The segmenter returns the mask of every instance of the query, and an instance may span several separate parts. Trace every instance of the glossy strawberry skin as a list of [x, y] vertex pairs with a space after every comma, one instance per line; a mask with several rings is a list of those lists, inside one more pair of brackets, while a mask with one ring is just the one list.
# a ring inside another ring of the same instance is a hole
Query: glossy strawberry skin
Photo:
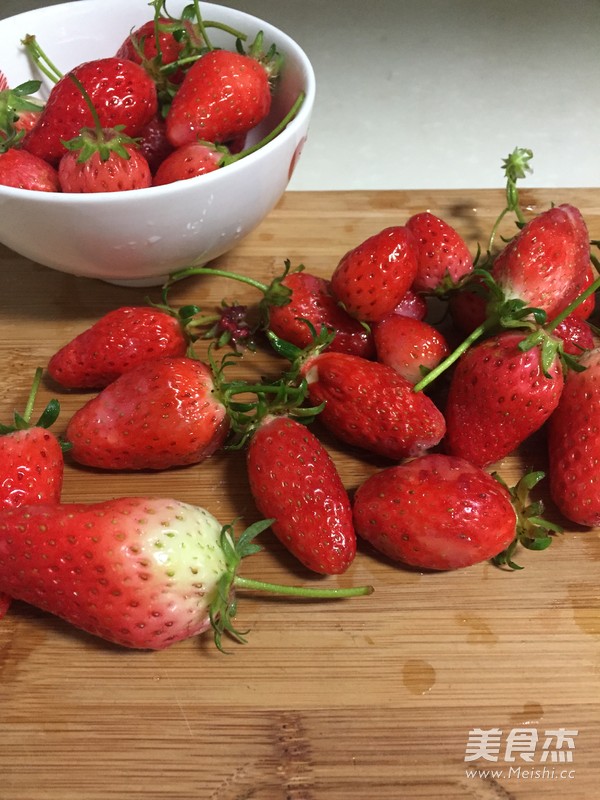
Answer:
[[189, 69], [171, 105], [166, 118], [167, 136], [172, 145], [176, 147], [198, 140], [223, 143], [249, 131], [266, 117], [271, 107], [271, 94], [267, 72], [257, 60], [249, 56], [224, 50], [212, 50], [199, 58]]
[[516, 515], [507, 490], [485, 472], [463, 459], [439, 454], [428, 454], [401, 465], [390, 467], [369, 477], [356, 491], [353, 506], [356, 533], [389, 558], [422, 570], [450, 570], [467, 567], [498, 555], [513, 541], [516, 531]]
[[415, 235], [417, 242], [418, 264], [413, 286], [416, 291], [425, 292], [445, 292], [473, 270], [473, 261], [465, 241], [452, 226], [429, 212], [422, 212], [412, 216], [405, 225]]
[[576, 356], [580, 356], [584, 351], [593, 349], [595, 345], [594, 338], [591, 327], [586, 320], [572, 314], [564, 319], [553, 331], [554, 336], [562, 339], [563, 343], [564, 352], [570, 355]]
[[[13, 431], [0, 437], [0, 509], [12, 509], [36, 503], [45, 504], [59, 503], [61, 495], [64, 469], [63, 454], [59, 443], [55, 436], [44, 428], [34, 426], [23, 430]], [[0, 620], [10, 607], [11, 597], [0, 590]]]
[[581, 213], [571, 205], [563, 204], [549, 209], [530, 220], [514, 239], [510, 241], [494, 261], [492, 275], [507, 297], [521, 299], [529, 306], [540, 308], [546, 312], [549, 320], [562, 311], [585, 287], [589, 278], [590, 261], [589, 254], [589, 234]]
[[344, 255], [331, 276], [331, 290], [333, 294], [350, 315], [364, 322], [377, 322], [393, 311], [411, 287], [417, 271], [417, 250], [414, 235], [405, 226], [391, 226], [370, 237]]
[[14, 508], [35, 503], [51, 503], [60, 501], [63, 479], [63, 457], [60, 445], [56, 437], [44, 428], [34, 426], [26, 429], [15, 431], [0, 437], [1, 478], [0, 483], [0, 508]]
[[176, 357], [185, 355], [188, 345], [186, 336], [179, 321], [175, 316], [161, 310], [150, 307], [123, 306], [107, 313], [89, 328], [83, 331], [54, 354], [48, 364], [48, 373], [53, 380], [65, 389], [101, 389], [132, 368], [147, 361], [167, 356]]
[[136, 146], [125, 145], [129, 158], [124, 157], [112, 151], [107, 159], [102, 159], [99, 153], [92, 154], [87, 160], [79, 162], [79, 152], [71, 151], [62, 156], [57, 170], [62, 191], [68, 193], [119, 192], [147, 188], [152, 185], [152, 176], [148, 163]]
[[424, 374], [424, 370], [431, 370], [451, 352], [444, 335], [427, 322], [398, 314], [392, 314], [373, 325], [373, 333], [378, 361], [391, 367], [412, 384], [417, 384]]
[[281, 283], [292, 291], [290, 303], [280, 306], [272, 306], [269, 311], [269, 329], [282, 339], [303, 349], [310, 345], [313, 337], [309, 327], [303, 320], [308, 320], [318, 333], [323, 326], [335, 331], [335, 336], [328, 349], [332, 351], [348, 353], [367, 358], [374, 358], [375, 352], [372, 334], [365, 326], [345, 312], [336, 301], [330, 291], [330, 283], [325, 279], [303, 271], [290, 274]]
[[427, 302], [423, 296], [415, 291], [411, 287], [405, 294], [391, 313], [422, 320], [427, 316], [428, 310]]
[[210, 628], [208, 605], [215, 593], [216, 582], [225, 569], [225, 562], [219, 544], [220, 525], [205, 511], [174, 500], [125, 497], [93, 504], [79, 503], [31, 506], [0, 512], [0, 588], [15, 598], [31, 604], [66, 620], [80, 629], [126, 647], [159, 650]]
[[192, 142], [175, 149], [164, 159], [157, 169], [153, 181], [153, 186], [159, 186], [204, 175], [220, 168], [223, 154], [210, 145], [198, 142]]
[[247, 467], [250, 489], [258, 509], [265, 519], [275, 519], [271, 529], [284, 546], [308, 569], [321, 574], [339, 574], [346, 571], [355, 557], [356, 545], [350, 502], [334, 463], [316, 436], [303, 424], [287, 417], [267, 417], [252, 438], [247, 453]]
[[23, 140], [23, 148], [39, 157], [56, 165], [65, 151], [62, 141], [68, 141], [77, 136], [83, 127], [93, 127], [93, 119], [80, 91], [69, 75], [73, 74], [78, 78], [90, 96], [99, 117], [102, 127], [113, 128], [118, 125], [125, 125], [123, 133], [132, 137], [137, 137], [157, 111], [158, 104], [155, 84], [141, 66], [128, 60], [111, 57], [87, 62], [78, 66], [58, 81], [53, 88], [38, 122]]
[[198, 463], [210, 456], [223, 444], [229, 429], [229, 420], [224, 406], [214, 395], [214, 382], [209, 367], [195, 359], [166, 357], [140, 364], [119, 377], [75, 413], [68, 424], [66, 438], [72, 445], [70, 456], [80, 464], [108, 470], [158, 470]]
[[59, 192], [61, 189], [57, 172], [55, 168], [42, 159], [21, 149], [10, 148], [5, 152], [0, 154], [0, 185], [30, 190], [48, 192]]
[[417, 455], [439, 443], [445, 432], [445, 422], [443, 416], [427, 395], [414, 392], [412, 384], [388, 366], [351, 355], [327, 351], [306, 360], [302, 368], [302, 373], [306, 379], [311, 406], [326, 402], [318, 418], [336, 437], [349, 444], [394, 460]]
[[567, 376], [559, 404], [550, 419], [548, 427], [548, 453], [550, 488], [551, 497], [563, 515], [569, 520], [580, 525], [592, 527], [600, 526], [600, 473], [597, 466], [600, 461], [600, 441], [598, 434], [600, 423], [600, 349], [596, 348], [581, 356], [580, 365], [586, 368], [582, 372], [570, 371]]
[[522, 352], [517, 345], [527, 336], [522, 332], [504, 332], [472, 347], [459, 359], [451, 379], [445, 413], [447, 428], [445, 447], [447, 454], [461, 457], [480, 467], [492, 464], [507, 456], [546, 422], [558, 404], [563, 387], [563, 373], [559, 358], [555, 357], [548, 371], [549, 378], [543, 374], [539, 347]]

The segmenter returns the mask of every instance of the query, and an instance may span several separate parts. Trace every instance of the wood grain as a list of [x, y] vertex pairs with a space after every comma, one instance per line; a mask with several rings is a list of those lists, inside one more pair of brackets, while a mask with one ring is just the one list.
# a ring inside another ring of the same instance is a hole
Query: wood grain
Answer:
[[[600, 545], [597, 532], [566, 527], [568, 531], [544, 553], [524, 553], [522, 572], [508, 573], [486, 564], [448, 574], [421, 574], [396, 567], [363, 546], [348, 574], [323, 581], [332, 585], [374, 584], [372, 597], [333, 603], [311, 603], [244, 595], [239, 601], [238, 626], [249, 630], [247, 646], [230, 645], [231, 655], [216, 652], [209, 637], [190, 640], [161, 653], [130, 652], [107, 645], [23, 604], [15, 603], [0, 626], [0, 800], [367, 800], [432, 799], [494, 800], [566, 797], [573, 800], [596, 798], [600, 772], [600, 595], [598, 584]], [[474, 247], [484, 243], [504, 199], [501, 191], [288, 193], [261, 226], [217, 265], [267, 280], [280, 270], [285, 258], [327, 277], [343, 253], [383, 227], [401, 223], [413, 212], [429, 209], [456, 226]], [[0, 246], [0, 419], [24, 405], [33, 373], [61, 345], [112, 307], [158, 298], [158, 291], [118, 287], [65, 275], [31, 263]], [[94, 501], [127, 494], [167, 495], [204, 506], [224, 522], [241, 516], [241, 524], [257, 518], [247, 487], [242, 453], [228, 452], [195, 467], [167, 472], [119, 475], [66, 466], [64, 500]], [[497, 763], [464, 760], [470, 730], [501, 728], [504, 743], [512, 729], [534, 729], [542, 739], [546, 730], [577, 729], [572, 763], [547, 765], [575, 771], [571, 778], [507, 776], [508, 767], [540, 767], [540, 743], [533, 764], [505, 761], [502, 749]], [[193, 278], [177, 286], [170, 297], [175, 305], [194, 302], [209, 310], [223, 298], [252, 303], [258, 299], [255, 292], [219, 279]], [[265, 535], [263, 552], [244, 565], [244, 575], [301, 584], [315, 580]], [[521, 191], [532, 212], [566, 201], [581, 208], [593, 236], [600, 239], [600, 190]], [[349, 490], [384, 465], [383, 461], [347, 449], [323, 436]], [[499, 466], [510, 481], [527, 465], [544, 468], [543, 438], [535, 436], [525, 449]], [[262, 351], [246, 356], [239, 369], [257, 375], [281, 366]], [[89, 395], [60, 393], [62, 412], [58, 432]], [[468, 767], [504, 769], [504, 776], [467, 777]], [[57, 394], [55, 386], [44, 385], [38, 403]]]

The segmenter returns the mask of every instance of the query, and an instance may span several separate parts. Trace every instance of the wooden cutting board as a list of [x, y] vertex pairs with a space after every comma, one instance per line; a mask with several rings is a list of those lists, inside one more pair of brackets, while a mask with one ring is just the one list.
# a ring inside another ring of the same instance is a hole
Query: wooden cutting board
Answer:
[[[247, 595], [239, 598], [238, 627], [249, 630], [247, 645], [231, 644], [229, 656], [216, 651], [209, 636], [182, 643], [160, 653], [127, 651], [103, 643], [25, 605], [15, 603], [0, 626], [0, 800], [396, 800], [417, 798], [479, 800], [597, 797], [600, 774], [600, 543], [597, 532], [567, 528], [546, 552], [521, 554], [522, 571], [509, 573], [485, 564], [447, 574], [422, 574], [397, 567], [363, 546], [347, 575], [320, 581], [332, 585], [374, 584], [373, 596], [340, 602], [299, 602]], [[485, 244], [493, 221], [503, 205], [502, 191], [465, 191], [288, 193], [265, 222], [217, 265], [267, 280], [281, 270], [285, 258], [327, 277], [343, 253], [386, 225], [401, 224], [411, 213], [429, 209], [457, 227], [474, 247]], [[14, 408], [22, 409], [34, 371], [61, 345], [113, 307], [159, 298], [159, 291], [124, 288], [64, 275], [31, 263], [0, 246], [0, 418], [5, 422]], [[243, 453], [229, 452], [198, 466], [159, 474], [106, 474], [67, 465], [63, 499], [89, 502], [130, 494], [167, 495], [206, 507], [223, 522], [257, 519], [245, 479]], [[193, 278], [178, 286], [170, 296], [175, 305], [192, 302], [211, 310], [222, 298], [253, 303], [258, 293], [219, 279]], [[265, 534], [264, 551], [244, 564], [243, 575], [281, 582], [317, 582]], [[593, 236], [600, 239], [600, 190], [522, 191], [522, 200], [535, 212], [562, 201], [581, 208]], [[324, 438], [349, 490], [386, 463], [340, 446], [328, 436]], [[499, 470], [510, 481], [527, 465], [544, 469], [543, 439], [536, 436], [520, 455], [506, 459]], [[259, 375], [282, 366], [264, 353], [246, 355], [239, 369]], [[60, 431], [88, 394], [63, 394]], [[57, 390], [44, 385], [38, 407]]]

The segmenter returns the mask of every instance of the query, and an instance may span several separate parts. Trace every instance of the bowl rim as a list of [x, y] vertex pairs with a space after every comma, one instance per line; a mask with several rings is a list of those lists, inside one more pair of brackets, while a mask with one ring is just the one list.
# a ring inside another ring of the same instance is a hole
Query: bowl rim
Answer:
[[[77, 203], [93, 204], [108, 199], [113, 203], [128, 203], [135, 199], [158, 197], [158, 192], [167, 197], [171, 194], [192, 191], [200, 185], [210, 189], [214, 184], [224, 180], [223, 174], [234, 174], [267, 157], [275, 149], [305, 127], [312, 113], [316, 91], [316, 77], [311, 61], [301, 45], [282, 29], [269, 22], [249, 13], [220, 4], [200, 0], [201, 9], [223, 9], [237, 18], [247, 20], [259, 29], [263, 26], [277, 33], [278, 46], [285, 46], [294, 52], [299, 61], [303, 76], [305, 98], [295, 116], [277, 136], [262, 148], [223, 168], [203, 175], [159, 186], [152, 186], [128, 191], [79, 193], [47, 192], [8, 186], [0, 184], [0, 194], [7, 198], [27, 198], [39, 204], [51, 203], [66, 205]], [[68, 0], [62, 3], [22, 12], [0, 20], [0, 30], [5, 22], [27, 17], [33, 18], [41, 12], [59, 16], [65, 13], [66, 8], [77, 5], [80, 10], [83, 6], [101, 6], [105, 14], [109, 5], [122, 6], [123, 0]], [[149, 7], [144, 3], [140, 9]]]

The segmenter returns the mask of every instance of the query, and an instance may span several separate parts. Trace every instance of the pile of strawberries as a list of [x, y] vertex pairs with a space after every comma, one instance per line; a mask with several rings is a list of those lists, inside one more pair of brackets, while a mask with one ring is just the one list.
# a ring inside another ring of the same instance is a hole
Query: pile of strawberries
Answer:
[[[336, 589], [273, 587], [238, 576], [239, 561], [259, 549], [254, 538], [268, 527], [304, 566], [322, 575], [344, 574], [357, 555], [357, 539], [362, 539], [394, 561], [423, 571], [464, 568], [487, 559], [514, 569], [517, 548], [544, 549], [560, 529], [528, 495], [545, 474], [533, 471], [511, 488], [489, 469], [540, 430], [547, 433], [550, 496], [565, 519], [590, 528], [600, 524], [600, 355], [591, 321], [599, 280], [586, 224], [577, 208], [564, 203], [525, 219], [515, 183], [529, 169], [530, 151], [517, 148], [505, 161], [507, 200], [485, 249], [474, 258], [456, 230], [428, 211], [378, 232], [344, 254], [328, 280], [289, 264], [271, 284], [208, 266], [183, 269], [165, 283], [161, 304], [116, 308], [57, 352], [46, 367], [49, 379], [64, 389], [98, 390], [69, 420], [61, 442], [47, 430], [57, 415], [56, 401], [32, 424], [33, 393], [25, 413], [0, 430], [0, 587], [7, 607], [11, 596], [44, 608], [99, 636], [130, 647], [161, 648], [212, 627], [219, 647], [223, 632], [242, 640], [233, 625], [235, 587], [336, 596], [368, 594], [372, 587]], [[60, 499], [63, 459], [100, 470], [162, 470], [200, 463], [222, 448], [244, 450], [250, 490], [262, 520], [237, 537], [206, 511], [168, 498], [124, 498], [92, 504], [63, 504]], [[170, 287], [195, 274], [245, 282], [263, 293], [253, 308], [226, 305], [209, 315], [194, 305], [174, 310], [168, 301]], [[347, 447], [389, 462], [350, 494], [312, 423], [315, 419]], [[280, 373], [251, 384], [234, 376], [242, 350], [250, 358], [253, 347], [270, 347], [284, 361]], [[497, 224], [508, 212], [516, 215], [515, 235], [507, 242], [496, 243]], [[196, 346], [205, 338], [213, 340], [201, 359]]]
[[[153, 0], [154, 17], [129, 34], [116, 53], [80, 64], [64, 75], [49, 59], [34, 36], [27, 36], [22, 43], [35, 64], [53, 84], [45, 105], [34, 97], [42, 82], [33, 80], [12, 89], [0, 71], [0, 184], [32, 190], [55, 192], [114, 192], [167, 184], [212, 172], [252, 153], [280, 132], [297, 111], [304, 97], [300, 96], [284, 120], [260, 142], [244, 149], [248, 133], [268, 116], [281, 59], [273, 45], [264, 51], [262, 32], [246, 47], [247, 35], [216, 22], [202, 20], [197, 1], [179, 19], [168, 16], [164, 0]], [[232, 36], [232, 50], [212, 46], [210, 32], [216, 26]]]

